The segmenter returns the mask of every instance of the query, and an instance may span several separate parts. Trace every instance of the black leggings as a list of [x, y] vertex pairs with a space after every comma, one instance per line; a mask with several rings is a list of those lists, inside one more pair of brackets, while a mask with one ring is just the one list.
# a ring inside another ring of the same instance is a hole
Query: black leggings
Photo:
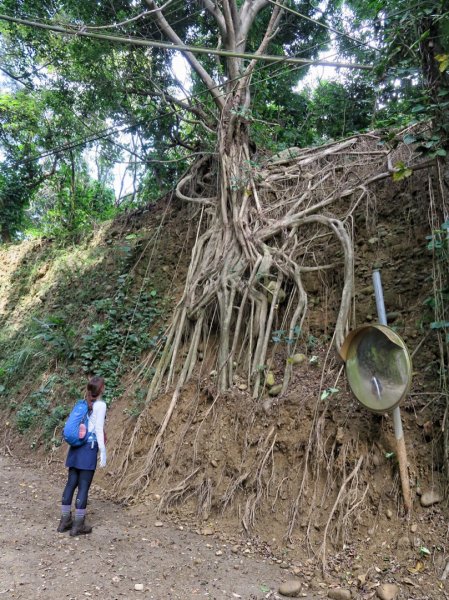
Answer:
[[62, 500], [62, 505], [71, 505], [75, 489], [78, 488], [75, 505], [76, 509], [85, 509], [87, 505], [88, 495], [89, 489], [95, 473], [95, 470], [83, 470], [72, 467], [70, 467], [68, 473], [68, 480], [63, 493]]

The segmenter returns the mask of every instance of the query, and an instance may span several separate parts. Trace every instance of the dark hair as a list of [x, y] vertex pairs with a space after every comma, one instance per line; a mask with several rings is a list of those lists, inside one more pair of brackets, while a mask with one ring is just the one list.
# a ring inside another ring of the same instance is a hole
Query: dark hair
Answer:
[[86, 395], [86, 399], [90, 409], [93, 402], [99, 397], [103, 390], [105, 382], [103, 377], [99, 376], [93, 376], [89, 381], [87, 385]]

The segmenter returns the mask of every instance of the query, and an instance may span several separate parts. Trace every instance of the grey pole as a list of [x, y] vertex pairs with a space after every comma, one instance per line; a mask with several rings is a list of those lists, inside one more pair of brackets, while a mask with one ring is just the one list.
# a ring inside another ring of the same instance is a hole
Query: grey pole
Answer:
[[[407, 462], [407, 457], [400, 410], [398, 405], [392, 412], [395, 436], [397, 445], [397, 454], [401, 479], [402, 488], [405, 512], [409, 513], [411, 509], [411, 496]], [[373, 272], [373, 282], [378, 318], [380, 325], [387, 325], [387, 321], [380, 271], [375, 269]]]

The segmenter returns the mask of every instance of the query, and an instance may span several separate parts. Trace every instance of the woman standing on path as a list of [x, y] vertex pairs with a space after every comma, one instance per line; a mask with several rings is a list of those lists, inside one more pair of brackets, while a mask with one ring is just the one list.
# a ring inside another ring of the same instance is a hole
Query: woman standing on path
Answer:
[[[85, 525], [85, 518], [88, 494], [96, 470], [98, 450], [100, 453], [100, 467], [106, 467], [106, 454], [104, 430], [104, 425], [106, 413], [106, 404], [101, 398], [105, 387], [104, 378], [94, 375], [87, 384], [86, 397], [88, 408], [87, 442], [82, 445], [75, 447], [71, 446], [67, 455], [66, 464], [68, 468], [68, 479], [62, 497], [61, 518], [57, 531], [61, 533], [70, 529], [70, 535], [75, 536], [91, 533], [92, 527]], [[75, 504], [75, 517], [72, 522], [71, 508], [72, 500], [76, 488], [78, 488]]]

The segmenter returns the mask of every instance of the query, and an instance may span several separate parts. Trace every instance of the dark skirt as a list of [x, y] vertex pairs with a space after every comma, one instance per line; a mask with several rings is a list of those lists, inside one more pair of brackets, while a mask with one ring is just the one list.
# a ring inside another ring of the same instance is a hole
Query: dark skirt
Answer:
[[65, 466], [68, 468], [73, 467], [82, 470], [96, 470], [98, 449], [98, 443], [94, 442], [93, 448], [91, 443], [86, 443], [78, 447], [70, 447], [67, 457]]

